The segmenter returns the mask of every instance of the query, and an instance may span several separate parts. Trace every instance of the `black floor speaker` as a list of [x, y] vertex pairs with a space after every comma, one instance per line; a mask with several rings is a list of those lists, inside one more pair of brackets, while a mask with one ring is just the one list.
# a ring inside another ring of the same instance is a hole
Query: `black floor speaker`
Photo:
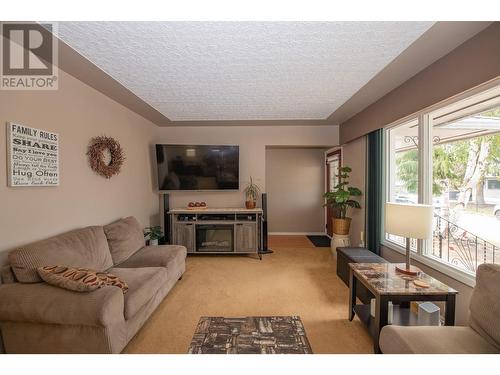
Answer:
[[262, 248], [260, 249], [260, 253], [263, 254], [273, 253], [273, 252], [268, 246], [268, 219], [267, 198], [267, 194], [263, 192], [262, 197], [262, 208], [263, 212], [262, 219]]
[[160, 240], [161, 244], [171, 244], [170, 222], [168, 213], [170, 209], [169, 202], [169, 194], [164, 194], [163, 197], [163, 212], [161, 213], [163, 216], [163, 227], [164, 235], [163, 239]]

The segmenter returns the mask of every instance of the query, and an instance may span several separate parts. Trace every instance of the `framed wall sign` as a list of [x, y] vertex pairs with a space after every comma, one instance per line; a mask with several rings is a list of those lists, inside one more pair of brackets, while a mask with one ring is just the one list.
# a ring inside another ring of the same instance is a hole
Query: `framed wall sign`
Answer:
[[11, 122], [7, 122], [7, 153], [8, 185], [12, 187], [23, 186], [59, 186], [59, 135], [52, 132], [34, 128]]

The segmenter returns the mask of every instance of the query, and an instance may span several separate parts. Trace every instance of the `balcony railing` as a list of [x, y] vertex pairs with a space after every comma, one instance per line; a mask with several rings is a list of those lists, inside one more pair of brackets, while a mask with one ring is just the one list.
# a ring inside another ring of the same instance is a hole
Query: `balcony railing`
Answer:
[[475, 274], [478, 266], [483, 263], [496, 263], [500, 264], [500, 247], [497, 246], [479, 237], [458, 226], [454, 223], [434, 213], [435, 221], [435, 225], [433, 237], [433, 245], [431, 255], [458, 268]]

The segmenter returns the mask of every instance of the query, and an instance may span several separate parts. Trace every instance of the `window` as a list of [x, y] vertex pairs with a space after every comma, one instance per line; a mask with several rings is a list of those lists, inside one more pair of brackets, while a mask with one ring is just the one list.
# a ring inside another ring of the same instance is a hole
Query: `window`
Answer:
[[[398, 203], [418, 203], [418, 176], [419, 162], [418, 139], [418, 119], [416, 118], [409, 121], [391, 128], [387, 130], [388, 143], [388, 156], [389, 170], [387, 185], [387, 201]], [[404, 247], [406, 239], [395, 235], [386, 234], [386, 239], [399, 245]], [[417, 251], [417, 241], [412, 239], [410, 245], [411, 250]]]
[[[418, 113], [412, 119], [395, 123], [386, 129], [386, 201], [405, 203], [424, 203], [434, 205], [433, 238], [425, 241], [413, 241], [411, 248], [421, 256], [466, 274], [474, 275], [480, 263], [500, 263], [500, 220], [494, 216], [500, 205], [500, 86], [496, 86], [475, 95]], [[385, 234], [386, 242], [404, 247], [404, 239]]]
[[328, 182], [328, 190], [333, 191], [340, 181], [339, 178], [339, 170], [341, 162], [340, 157], [340, 150], [334, 152], [327, 156], [327, 162], [328, 170], [327, 174], [329, 179]]
[[495, 179], [488, 179], [487, 182], [486, 188], [489, 190], [500, 190], [500, 176], [496, 177], [493, 178]]
[[494, 206], [500, 202], [500, 195], [490, 189], [491, 182], [497, 183], [495, 176], [500, 176], [500, 106], [460, 117], [460, 111], [454, 116], [443, 121], [438, 118], [432, 120], [433, 145], [432, 149], [433, 183], [432, 187], [435, 222], [434, 235], [429, 255], [466, 272], [475, 273], [478, 265], [485, 262], [500, 263], [500, 222], [494, 217]]

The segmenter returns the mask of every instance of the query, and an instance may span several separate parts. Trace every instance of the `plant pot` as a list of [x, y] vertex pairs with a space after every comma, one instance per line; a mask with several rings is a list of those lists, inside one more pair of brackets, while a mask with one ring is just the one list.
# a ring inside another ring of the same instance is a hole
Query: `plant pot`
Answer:
[[152, 246], [157, 246], [158, 244], [158, 239], [150, 239], [149, 241], [149, 245]]
[[247, 209], [254, 209], [256, 206], [256, 201], [250, 200], [249, 202], [248, 199], [245, 203]]
[[340, 218], [333, 218], [333, 233], [341, 235], [345, 235], [349, 234], [351, 221], [353, 219], [349, 218], [342, 219]]

